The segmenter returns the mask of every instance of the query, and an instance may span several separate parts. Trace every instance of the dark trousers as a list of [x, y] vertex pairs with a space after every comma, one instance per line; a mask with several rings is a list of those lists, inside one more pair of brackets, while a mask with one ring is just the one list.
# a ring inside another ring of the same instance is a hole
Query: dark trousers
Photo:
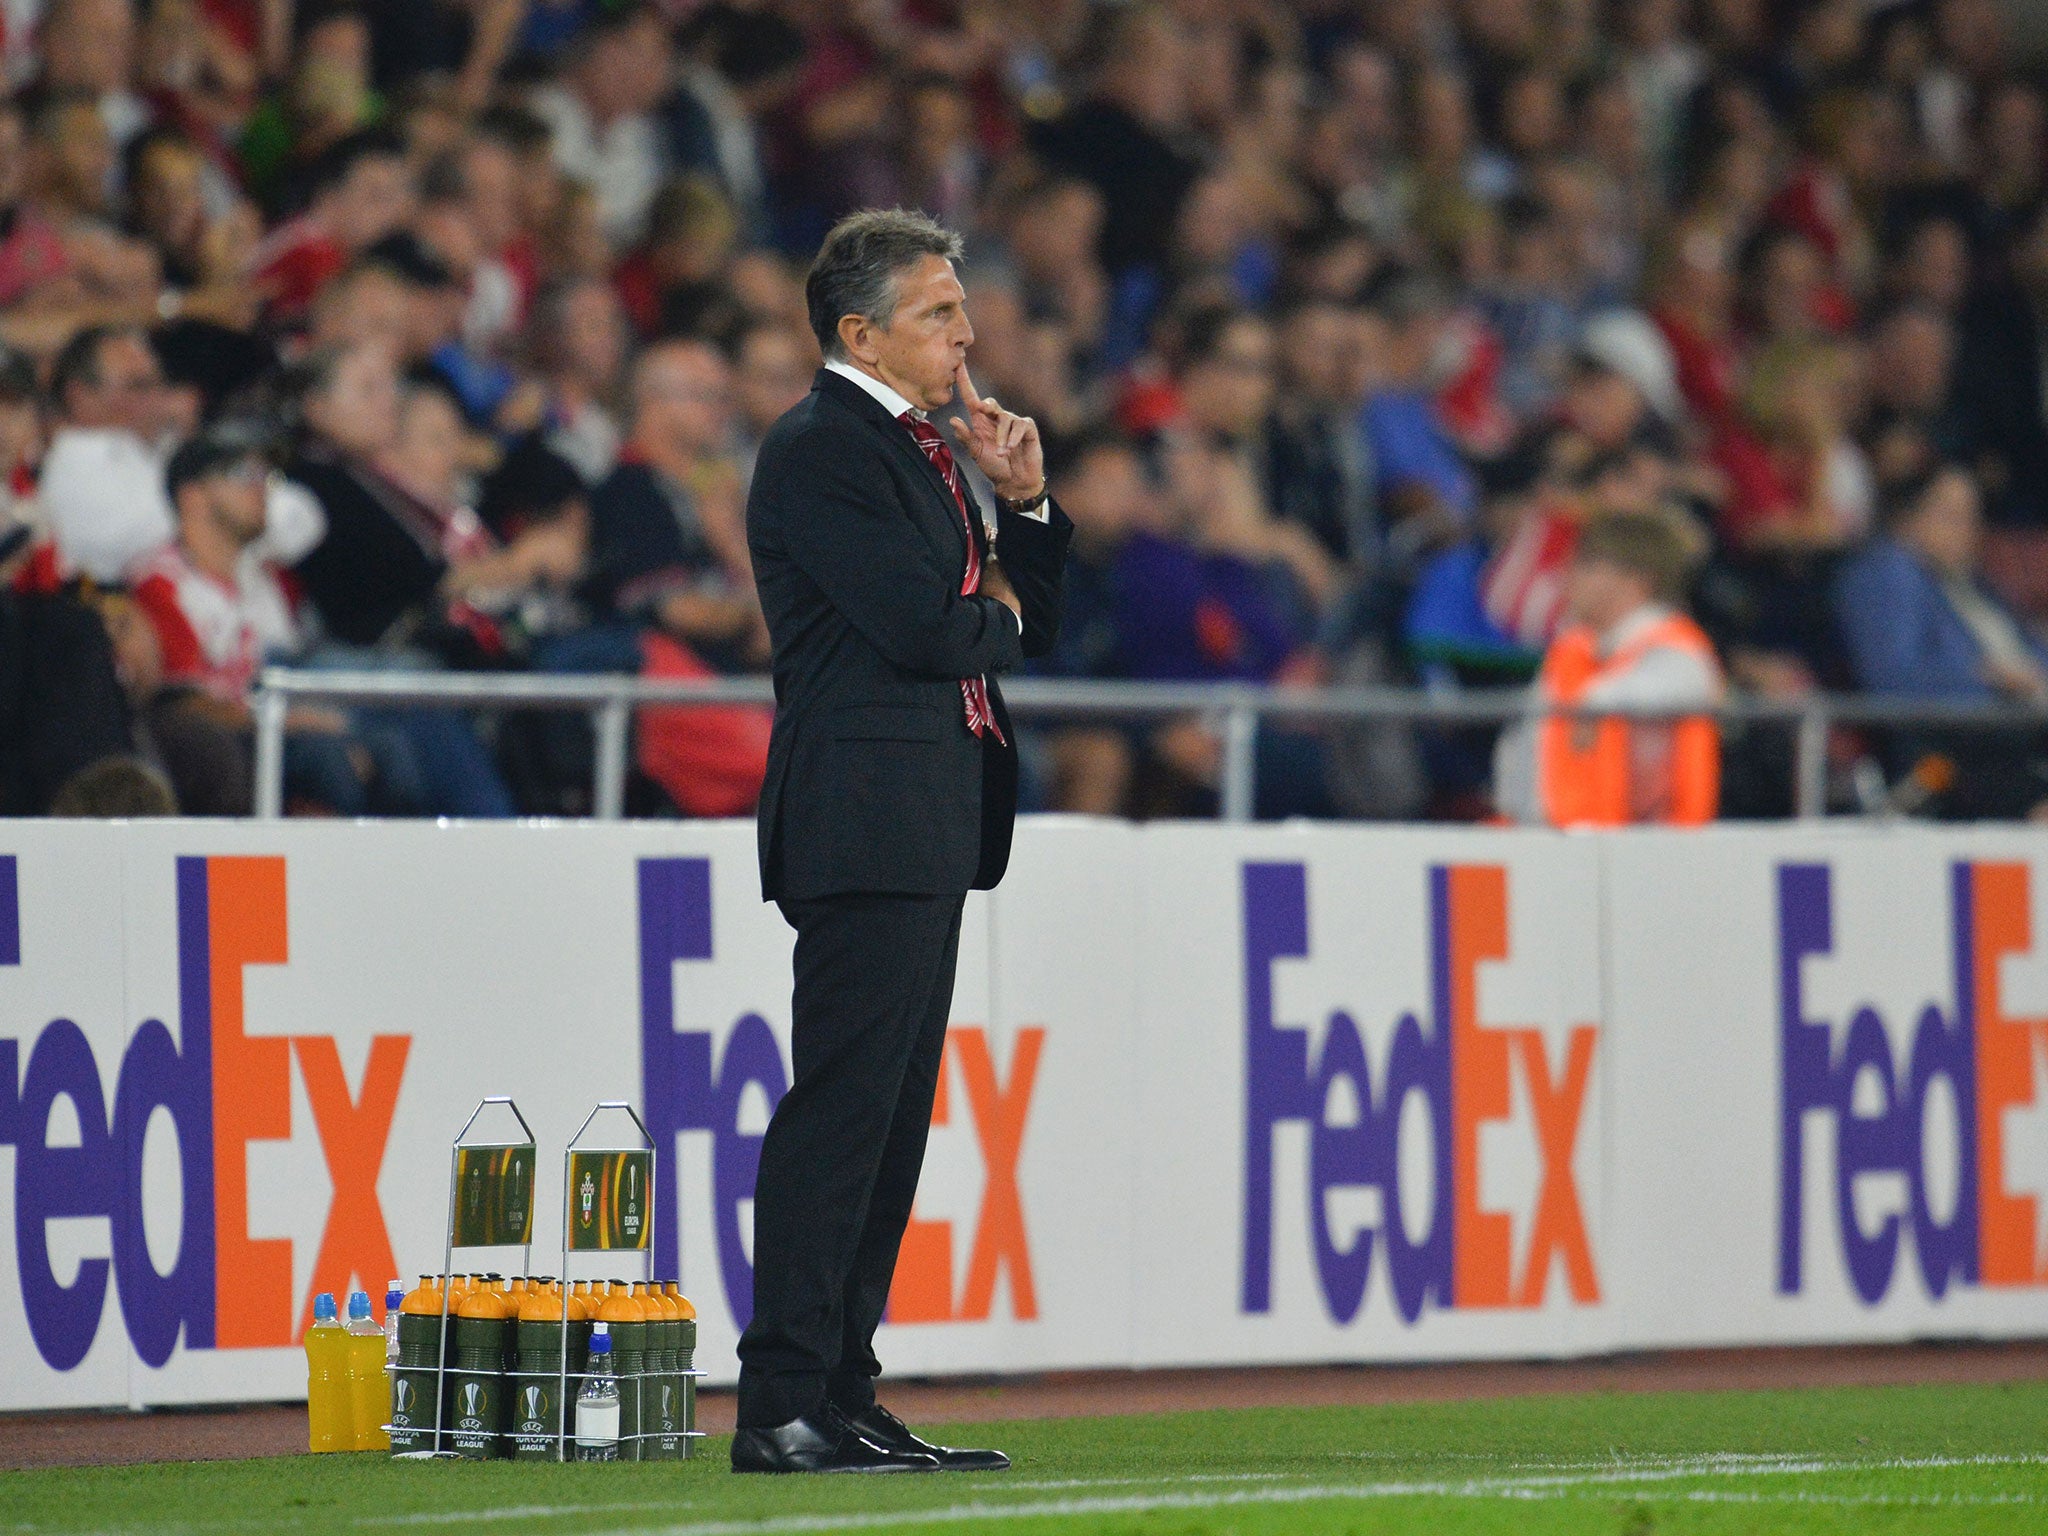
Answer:
[[754, 1313], [737, 1349], [741, 1364], [737, 1417], [739, 1427], [771, 1427], [816, 1411], [828, 1400], [851, 1416], [870, 1407], [880, 1366], [872, 1350], [921, 1170], [949, 1015], [964, 897], [852, 894], [780, 904], [797, 935], [793, 963], [793, 1083], [774, 1114], [762, 1145], [754, 1208]]

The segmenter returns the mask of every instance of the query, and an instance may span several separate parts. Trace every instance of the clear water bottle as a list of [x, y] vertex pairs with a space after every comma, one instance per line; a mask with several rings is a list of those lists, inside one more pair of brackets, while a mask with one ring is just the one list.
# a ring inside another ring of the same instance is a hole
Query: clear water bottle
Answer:
[[607, 1323], [599, 1321], [593, 1327], [583, 1387], [578, 1396], [575, 1413], [576, 1460], [583, 1461], [615, 1461], [619, 1459], [621, 1403], [612, 1360], [612, 1344]]
[[384, 1427], [390, 1416], [391, 1382], [384, 1368], [386, 1351], [385, 1331], [374, 1320], [369, 1294], [354, 1290], [349, 1296], [345, 1364], [351, 1409], [352, 1445], [344, 1449], [389, 1451], [390, 1443]]
[[387, 1283], [383, 1329], [386, 1341], [385, 1358], [387, 1369], [395, 1369], [398, 1363], [399, 1349], [399, 1323], [405, 1294], [400, 1281], [394, 1278]]

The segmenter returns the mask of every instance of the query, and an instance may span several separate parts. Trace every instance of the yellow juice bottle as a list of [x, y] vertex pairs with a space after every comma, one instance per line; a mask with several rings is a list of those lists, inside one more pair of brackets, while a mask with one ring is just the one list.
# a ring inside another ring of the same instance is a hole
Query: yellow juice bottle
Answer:
[[308, 1375], [309, 1447], [313, 1453], [352, 1449], [353, 1445], [352, 1415], [347, 1380], [347, 1335], [339, 1319], [333, 1294], [322, 1292], [315, 1300], [314, 1322], [305, 1335]]

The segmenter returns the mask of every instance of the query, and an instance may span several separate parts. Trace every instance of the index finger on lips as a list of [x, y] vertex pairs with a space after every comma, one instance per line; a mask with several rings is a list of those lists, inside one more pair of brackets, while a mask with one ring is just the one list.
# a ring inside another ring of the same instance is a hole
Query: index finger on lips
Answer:
[[956, 364], [956, 383], [962, 403], [968, 410], [979, 412], [983, 407], [983, 401], [973, 385], [964, 360]]

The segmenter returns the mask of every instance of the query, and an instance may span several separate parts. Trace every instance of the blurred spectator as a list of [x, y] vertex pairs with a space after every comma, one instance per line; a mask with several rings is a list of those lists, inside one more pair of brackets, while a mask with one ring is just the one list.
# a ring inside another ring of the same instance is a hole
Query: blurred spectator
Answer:
[[274, 212], [296, 207], [320, 192], [320, 183], [332, 173], [321, 167], [322, 158], [357, 131], [371, 127], [384, 115], [384, 103], [370, 83], [372, 33], [366, 13], [343, 3], [314, 14], [298, 39], [293, 69], [280, 94], [268, 98], [251, 114], [242, 131], [238, 151], [250, 191]]
[[1100, 259], [1113, 280], [1122, 280], [1138, 268], [1162, 269], [1180, 204], [1195, 180], [1196, 163], [1179, 145], [1187, 124], [1190, 59], [1180, 25], [1164, 7], [1131, 6], [1116, 14], [1105, 29], [1091, 98], [1036, 132], [1034, 146], [1049, 164], [1091, 183], [1100, 194], [1105, 215], [1100, 234]]
[[[1659, 513], [1606, 514], [1587, 525], [1569, 570], [1566, 626], [1547, 649], [1533, 697], [1537, 713], [1503, 734], [1497, 751], [1496, 800], [1502, 812], [1514, 821], [1562, 826], [1605, 826], [1637, 822], [1697, 823], [1713, 819], [1718, 801], [1719, 740], [1713, 719], [1682, 712], [1719, 702], [1723, 683], [1710, 641], [1678, 607], [1696, 553], [1680, 526]], [[1560, 709], [1615, 707], [1673, 711], [1676, 719], [1582, 718], [1542, 711], [1547, 706]]]
[[734, 456], [744, 478], [750, 482], [760, 443], [775, 421], [804, 398], [809, 391], [817, 355], [815, 344], [808, 332], [772, 322], [756, 322], [742, 332], [735, 345], [733, 365], [735, 420]]
[[[268, 564], [246, 558], [264, 532], [267, 464], [250, 435], [214, 427], [181, 446], [166, 468], [166, 488], [177, 517], [177, 536], [147, 561], [135, 580], [134, 600], [155, 631], [163, 685], [146, 704], [147, 729], [163, 759], [182, 808], [191, 815], [247, 815], [253, 806], [253, 739], [249, 695], [262, 658], [298, 649], [298, 635], [285, 592]], [[347, 720], [331, 711], [297, 705], [287, 716], [285, 787], [338, 815], [360, 815], [370, 811], [368, 754], [350, 747]]]
[[531, 105], [552, 130], [554, 159], [564, 172], [594, 189], [602, 231], [615, 247], [623, 250], [639, 235], [648, 207], [669, 167], [669, 156], [653, 111], [670, 86], [673, 66], [672, 45], [665, 24], [652, 8], [628, 6], [615, 10], [596, 10], [572, 41], [563, 80], [536, 93]]
[[43, 67], [34, 84], [38, 93], [78, 92], [96, 107], [115, 148], [123, 147], [149, 122], [150, 110], [134, 91], [135, 75], [136, 13], [127, 0], [50, 0], [36, 43]]
[[[1843, 567], [1835, 586], [1836, 606], [1858, 685], [1872, 692], [1953, 701], [2012, 699], [2035, 705], [2048, 703], [2048, 648], [1981, 581], [1982, 523], [1979, 493], [1968, 474], [1954, 464], [1942, 464], [1898, 484], [1887, 497], [1883, 534]], [[1949, 733], [1920, 729], [1892, 733], [1884, 752], [1891, 777], [1920, 779], [1937, 788], [1936, 808], [1961, 819], [2048, 815], [2048, 742], [2037, 727], [2020, 731]], [[1930, 758], [1940, 760], [1928, 779]]]
[[92, 608], [66, 593], [17, 591], [14, 582], [33, 554], [24, 525], [0, 519], [0, 816], [47, 815], [66, 786], [104, 760], [131, 759], [136, 749], [109, 634]]
[[1386, 324], [1380, 385], [1367, 399], [1361, 419], [1375, 473], [1375, 493], [1397, 558], [1412, 559], [1416, 552], [1453, 540], [1476, 511], [1476, 481], [1439, 414], [1434, 387], [1440, 380], [1438, 366], [1449, 323], [1449, 303], [1440, 283], [1418, 274], [1403, 274], [1388, 281], [1374, 305]]
[[120, 583], [132, 565], [171, 539], [175, 527], [163, 484], [163, 461], [155, 445], [166, 424], [163, 374], [146, 337], [139, 330], [94, 326], [79, 332], [54, 362], [49, 383], [58, 421], [42, 471], [41, 500], [61, 560], [66, 567], [106, 584]]
[[2012, 250], [2010, 278], [1986, 284], [1964, 311], [1956, 372], [1959, 413], [1969, 427], [1971, 463], [1981, 476], [1994, 522], [2038, 528], [2048, 527], [2048, 391], [2044, 391], [2043, 369], [2048, 363], [2048, 325], [2041, 317], [2048, 300], [2048, 201], [2023, 224]]
[[591, 486], [605, 479], [617, 461], [621, 437], [618, 417], [629, 341], [623, 309], [611, 285], [592, 278], [570, 278], [543, 294], [533, 323], [545, 394], [542, 424], [548, 446], [570, 462]]
[[731, 205], [713, 181], [703, 176], [685, 176], [663, 184], [654, 194], [646, 210], [644, 240], [619, 263], [613, 279], [636, 330], [642, 337], [681, 333], [710, 336], [730, 326], [734, 302], [727, 276], [740, 230]]
[[651, 626], [682, 643], [720, 671], [757, 663], [765, 657], [765, 632], [747, 563], [739, 471], [722, 453], [729, 427], [731, 380], [729, 364], [706, 342], [670, 342], [651, 347], [638, 359], [632, 381], [632, 424], [620, 464], [593, 495], [592, 583], [610, 612]]
[[[1075, 524], [1064, 588], [1065, 608], [1056, 647], [1038, 666], [1050, 676], [1112, 680], [1130, 675], [1123, 630], [1134, 594], [1127, 589], [1120, 572], [1121, 559], [1134, 534], [1152, 522], [1154, 509], [1143, 458], [1133, 443], [1105, 431], [1070, 441], [1049, 461], [1048, 472], [1061, 506]], [[1143, 733], [1115, 726], [1069, 725], [1048, 734], [1048, 803], [1052, 809], [1102, 815], [1120, 815], [1125, 809]]]
[[401, 140], [367, 128], [342, 138], [323, 149], [309, 171], [311, 195], [305, 212], [276, 228], [251, 257], [252, 281], [279, 323], [301, 319], [319, 291], [355, 257], [399, 227], [411, 211], [414, 191]]
[[1878, 318], [1871, 327], [1868, 358], [1869, 418], [1866, 428], [1873, 477], [1880, 485], [1919, 475], [1939, 460], [1957, 460], [1965, 450], [1967, 430], [1955, 407], [1955, 326], [1943, 311], [1919, 300], [1903, 300]]
[[[661, 677], [692, 677], [759, 668], [767, 658], [767, 637], [746, 548], [741, 471], [725, 452], [730, 427], [731, 371], [723, 357], [706, 342], [674, 341], [655, 345], [642, 354], [633, 372], [631, 430], [618, 466], [593, 495], [592, 589], [615, 617], [642, 626], [643, 673]], [[758, 709], [650, 709], [640, 711], [638, 766], [688, 815], [735, 815], [753, 808], [765, 771], [770, 713]]]
[[1332, 561], [1360, 572], [1372, 569], [1382, 557], [1382, 538], [1373, 492], [1373, 471], [1366, 440], [1357, 423], [1363, 385], [1349, 353], [1360, 339], [1352, 316], [1334, 302], [1311, 300], [1294, 305], [1281, 320], [1278, 351], [1283, 383], [1275, 402], [1264, 446], [1270, 499], [1275, 515], [1311, 533]]
[[1762, 354], [1753, 365], [1743, 424], [1725, 432], [1716, 450], [1716, 461], [1729, 483], [1720, 526], [1729, 543], [1743, 551], [1836, 549], [1859, 538], [1871, 525], [1873, 490], [1868, 464], [1848, 430], [1854, 411], [1856, 357], [1840, 345], [1808, 340], [1780, 345]]

